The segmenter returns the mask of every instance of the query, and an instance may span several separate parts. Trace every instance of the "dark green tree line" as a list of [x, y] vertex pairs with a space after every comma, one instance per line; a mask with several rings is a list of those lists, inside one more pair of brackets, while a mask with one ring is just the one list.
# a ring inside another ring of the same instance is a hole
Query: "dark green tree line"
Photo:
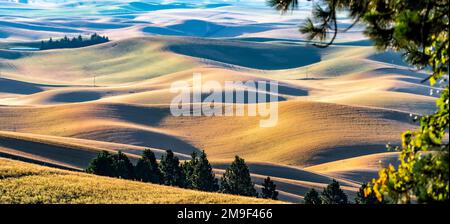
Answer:
[[[166, 151], [166, 154], [162, 156], [160, 162], [158, 163], [154, 154], [150, 149], [146, 149], [138, 160], [135, 167], [126, 155], [120, 151], [116, 154], [112, 154], [107, 151], [102, 151], [91, 162], [86, 171], [94, 174], [113, 177], [140, 181], [192, 189], [211, 192], [220, 192], [232, 194], [257, 197], [258, 194], [251, 179], [249, 170], [244, 160], [236, 156], [235, 160], [225, 172], [221, 180], [220, 186], [205, 152], [201, 152], [200, 156], [195, 152], [192, 153], [191, 160], [181, 163], [171, 150]], [[277, 200], [278, 192], [275, 185], [271, 179], [267, 177], [262, 184], [262, 197]]]
[[51, 38], [47, 41], [41, 41], [40, 50], [58, 49], [65, 48], [76, 48], [89, 46], [104, 43], [109, 42], [109, 38], [105, 36], [101, 36], [95, 33], [90, 36], [90, 38], [89, 38], [84, 39], [80, 34], [78, 37], [68, 38], [66, 35], [64, 38], [57, 40], [53, 40], [55, 39]]
[[305, 194], [304, 201], [305, 204], [312, 204], [316, 205], [323, 204], [349, 204], [348, 197], [340, 187], [340, 183], [333, 179], [331, 183], [327, 185], [320, 194], [314, 189], [311, 189]]

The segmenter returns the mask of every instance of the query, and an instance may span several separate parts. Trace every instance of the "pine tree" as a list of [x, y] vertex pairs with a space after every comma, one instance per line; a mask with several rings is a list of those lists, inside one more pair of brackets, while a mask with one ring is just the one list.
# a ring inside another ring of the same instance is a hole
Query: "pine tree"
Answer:
[[264, 198], [276, 200], [278, 199], [278, 191], [276, 191], [276, 186], [272, 180], [271, 181], [270, 177], [267, 177], [262, 185], [263, 186], [262, 191], [262, 198]]
[[218, 181], [215, 177], [215, 175], [212, 170], [212, 167], [207, 158], [207, 156], [204, 150], [194, 165], [193, 174], [191, 177], [191, 183], [193, 188], [199, 190], [212, 192], [217, 191], [219, 190]]
[[182, 165], [182, 169], [185, 175], [186, 179], [186, 180], [185, 184], [187, 188], [191, 188], [194, 189], [193, 182], [194, 174], [194, 170], [198, 162], [198, 157], [196, 152], [194, 150], [191, 155], [191, 160], [187, 161], [183, 164]]
[[309, 191], [305, 194], [304, 201], [305, 204], [310, 204], [317, 205], [322, 204], [322, 201], [320, 197], [318, 192], [314, 189], [310, 189], [310, 191]]
[[165, 155], [162, 156], [160, 164], [160, 169], [162, 173], [163, 181], [164, 185], [183, 187], [185, 187], [186, 178], [183, 171], [181, 166], [180, 165], [178, 158], [174, 156], [173, 152], [170, 150], [168, 150]]
[[321, 197], [323, 204], [348, 204], [348, 199], [346, 194], [344, 193], [340, 187], [339, 183], [335, 180], [333, 179], [332, 183], [329, 184], [323, 191]]
[[119, 150], [118, 154], [114, 155], [114, 167], [116, 171], [116, 176], [120, 178], [127, 179], [133, 179], [134, 177], [134, 169], [133, 165], [125, 154], [120, 151]]
[[221, 191], [224, 193], [247, 196], [256, 196], [258, 195], [251, 180], [249, 170], [244, 160], [236, 156], [234, 161], [226, 171], [221, 179]]
[[95, 158], [90, 162], [89, 166], [86, 170], [86, 172], [98, 175], [107, 176], [113, 177], [116, 176], [116, 171], [114, 165], [114, 159], [112, 155], [108, 152], [107, 151], [103, 151], [98, 154], [96, 158]]
[[136, 165], [135, 170], [136, 179], [139, 180], [146, 182], [157, 183], [161, 183], [162, 179], [162, 175], [155, 157], [155, 154], [149, 149], [145, 149], [142, 156], [138, 161]]

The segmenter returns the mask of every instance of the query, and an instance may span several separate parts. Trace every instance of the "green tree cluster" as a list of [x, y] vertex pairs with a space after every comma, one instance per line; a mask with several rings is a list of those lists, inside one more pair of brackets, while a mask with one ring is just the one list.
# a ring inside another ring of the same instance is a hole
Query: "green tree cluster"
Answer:
[[126, 155], [119, 151], [118, 154], [113, 155], [106, 151], [101, 151], [97, 156], [97, 157], [92, 160], [89, 166], [86, 170], [89, 173], [93, 173], [99, 175], [114, 177], [126, 179], [132, 179], [134, 176], [134, 169], [132, 164]]
[[89, 38], [84, 39], [80, 34], [78, 37], [68, 38], [66, 35], [64, 38], [57, 40], [53, 40], [53, 38], [51, 38], [47, 41], [41, 41], [40, 50], [58, 49], [65, 48], [76, 48], [89, 46], [104, 43], [109, 42], [109, 38], [105, 36], [101, 36], [96, 33], [95, 33], [90, 36], [90, 38]]
[[[134, 166], [125, 154], [119, 151], [118, 154], [112, 154], [106, 151], [102, 151], [91, 162], [86, 171], [94, 174], [153, 183], [211, 192], [220, 192], [239, 195], [257, 197], [258, 194], [251, 179], [249, 170], [244, 160], [236, 156], [234, 161], [226, 170], [221, 180], [220, 186], [216, 177], [204, 151], [198, 156], [197, 152], [192, 153], [192, 159], [183, 163], [182, 164], [171, 150], [166, 151], [166, 154], [162, 156], [159, 165], [154, 154], [150, 149], [145, 149], [141, 157]], [[263, 183], [262, 197], [276, 200], [278, 195], [276, 190], [276, 186], [268, 176]]]
[[319, 196], [319, 194], [315, 189], [311, 189], [305, 194], [304, 201], [305, 204], [312, 204], [316, 205], [321, 204], [347, 204], [349, 203], [347, 195], [344, 192], [340, 187], [340, 183], [333, 179], [331, 183], [325, 188], [323, 190]]

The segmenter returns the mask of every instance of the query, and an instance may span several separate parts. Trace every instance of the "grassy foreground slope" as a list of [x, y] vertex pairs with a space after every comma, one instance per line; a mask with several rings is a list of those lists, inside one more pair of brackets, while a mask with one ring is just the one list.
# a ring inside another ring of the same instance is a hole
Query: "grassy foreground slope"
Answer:
[[102, 203], [166, 203], [170, 204], [183, 203], [276, 203], [275, 201], [214, 193], [209, 193], [145, 183], [98, 176], [82, 173], [68, 171], [40, 166], [7, 159], [0, 158], [0, 204], [5, 203]]

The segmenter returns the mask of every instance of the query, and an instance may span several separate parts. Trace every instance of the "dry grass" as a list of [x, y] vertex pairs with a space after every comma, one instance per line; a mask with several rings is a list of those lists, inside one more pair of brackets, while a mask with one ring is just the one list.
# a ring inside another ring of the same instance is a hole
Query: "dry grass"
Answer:
[[98, 204], [121, 203], [167, 204], [188, 203], [233, 203], [259, 203], [263, 204], [268, 203], [279, 203], [275, 201], [245, 197], [228, 195], [216, 193], [209, 193], [151, 184], [105, 177], [56, 169], [0, 158], [0, 203], [7, 204], [38, 204], [36, 203], [52, 204], [93, 203]]

